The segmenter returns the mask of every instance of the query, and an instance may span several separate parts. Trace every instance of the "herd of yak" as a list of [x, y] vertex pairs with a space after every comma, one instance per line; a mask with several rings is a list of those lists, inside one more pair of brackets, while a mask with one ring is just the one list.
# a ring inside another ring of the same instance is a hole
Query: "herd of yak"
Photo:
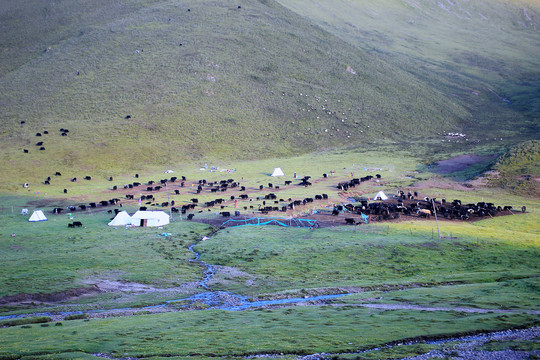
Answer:
[[[135, 182], [120, 186], [114, 186], [109, 190], [116, 191], [120, 188], [127, 189], [137, 189], [137, 193], [144, 192], [148, 194], [142, 195], [125, 194], [125, 200], [132, 200], [139, 201], [139, 210], [147, 210], [147, 205], [154, 207], [168, 207], [173, 212], [188, 213], [188, 221], [194, 218], [194, 212], [212, 211], [217, 205], [222, 210], [220, 214], [225, 217], [232, 216], [231, 212], [223, 210], [227, 201], [234, 202], [234, 216], [240, 216], [240, 210], [265, 214], [273, 212], [285, 212], [315, 202], [329, 199], [327, 194], [320, 194], [302, 199], [279, 198], [273, 191], [261, 197], [252, 198], [246, 193], [246, 187], [233, 179], [222, 180], [212, 182], [202, 179], [187, 185], [186, 176], [180, 176], [143, 183]], [[398, 218], [403, 215], [429, 218], [434, 215], [451, 220], [466, 220], [484, 217], [492, 217], [513, 212], [511, 206], [496, 206], [492, 203], [486, 202], [479, 202], [475, 204], [465, 204], [458, 200], [448, 202], [444, 199], [426, 198], [419, 198], [418, 193], [399, 191], [394, 197], [385, 201], [371, 201], [361, 198], [355, 203], [336, 205], [332, 211], [332, 215], [337, 216], [341, 214], [347, 216], [360, 215], [364, 220], [366, 216], [371, 221], [384, 221]], [[223, 193], [234, 189], [241, 194], [230, 195], [226, 198], [221, 197], [200, 204], [198, 198], [192, 198], [188, 203], [178, 206], [174, 200], [158, 203], [152, 193], [162, 191], [166, 188], [169, 195], [179, 195], [182, 188], [194, 194], [209, 193]], [[116, 205], [122, 206], [120, 197], [87, 204], [73, 205], [66, 208], [70, 211], [93, 209]], [[354, 178], [349, 181], [339, 183], [336, 187], [338, 191], [347, 192], [361, 183], [382, 178], [377, 174], [358, 178]], [[312, 185], [310, 176], [306, 176], [300, 179], [298, 186], [308, 187]], [[345, 224], [358, 224], [354, 217], [345, 217]], [[267, 189], [272, 191], [281, 189], [278, 185], [267, 183]], [[239, 206], [238, 201], [245, 201], [252, 202], [257, 201], [256, 205]], [[64, 208], [53, 208], [53, 214], [60, 214]], [[284, 186], [291, 186], [293, 181], [285, 181]], [[85, 176], [84, 180], [91, 180], [91, 176]], [[258, 190], [263, 190], [266, 186], [260, 185]], [[119, 212], [118, 208], [113, 210], [115, 214]], [[323, 178], [328, 178], [327, 174], [323, 174]], [[109, 177], [108, 181], [113, 181], [113, 177]], [[139, 178], [139, 174], [135, 174], [135, 178]], [[70, 181], [78, 181], [75, 177]], [[62, 176], [58, 171], [55, 175]], [[520, 211], [525, 212], [525, 206]], [[49, 177], [46, 182], [50, 181]]]

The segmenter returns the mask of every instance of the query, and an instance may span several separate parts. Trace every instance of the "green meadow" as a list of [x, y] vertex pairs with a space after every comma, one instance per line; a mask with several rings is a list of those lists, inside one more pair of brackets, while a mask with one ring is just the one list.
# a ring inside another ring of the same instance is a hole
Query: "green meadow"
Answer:
[[[527, 211], [474, 222], [439, 221], [440, 240], [434, 220], [403, 219], [397, 222], [312, 229], [274, 226], [256, 227], [248, 226], [220, 229], [204, 241], [199, 241], [216, 228], [173, 215], [173, 223], [161, 229], [114, 228], [105, 226], [112, 215], [105, 212], [75, 211], [71, 216], [50, 214], [50, 206], [113, 196], [106, 179], [77, 183], [79, 196], [49, 198], [41, 194], [19, 192], [3, 198], [1, 250], [3, 255], [2, 297], [33, 293], [25, 302], [2, 304], [1, 316], [23, 314], [30, 317], [1, 320], [0, 353], [3, 358], [89, 358], [97, 352], [117, 357], [174, 358], [239, 357], [258, 354], [283, 354], [284, 358], [322, 352], [360, 358], [393, 358], [424, 353], [438, 346], [421, 343], [361, 353], [357, 352], [417, 337], [447, 337], [467, 333], [537, 325], [540, 298], [538, 290], [540, 230], [538, 226], [538, 200], [491, 187], [466, 188], [449, 178], [418, 170], [424, 167], [418, 160], [398, 152], [389, 154], [338, 152], [317, 153], [311, 157], [223, 163], [223, 169], [235, 169], [234, 173], [202, 171], [194, 166], [175, 168], [175, 174], [186, 174], [191, 181], [203, 176], [213, 180], [228, 178], [241, 179], [253, 198], [270, 192], [265, 182], [292, 179], [291, 171], [316, 177], [312, 189], [294, 186], [280, 188], [280, 196], [300, 198], [327, 191], [330, 201], [314, 205], [321, 210], [344, 199], [335, 189], [337, 182], [377, 171], [384, 175], [379, 183], [365, 184], [343, 196], [372, 195], [381, 188], [389, 194], [401, 189], [431, 181], [434, 186], [421, 189], [421, 195], [461, 199], [465, 202], [491, 201], [516, 207], [527, 206]], [[211, 310], [202, 302], [183, 307], [193, 295], [209, 291], [196, 285], [202, 279], [204, 267], [190, 261], [195, 255], [187, 249], [192, 243], [201, 260], [214, 266], [215, 273], [207, 284], [212, 291], [224, 291], [257, 300], [297, 298], [328, 294], [351, 294], [336, 299], [299, 305], [266, 306], [241, 311]], [[39, 203], [46, 204], [47, 222], [31, 223], [10, 209]], [[83, 288], [89, 292], [84, 296], [52, 301], [45, 296]], [[104, 292], [90, 291], [94, 285], [108, 282], [132, 287]], [[166, 307], [173, 312], [153, 314], [147, 307], [173, 299], [178, 301]], [[281, 180], [268, 177], [275, 166], [281, 166], [287, 175]], [[194, 196], [191, 187], [175, 197], [179, 205]], [[196, 218], [210, 219], [218, 216], [217, 210], [195, 213]], [[148, 168], [143, 179], [158, 179], [163, 173]], [[54, 321], [52, 316], [65, 311], [80, 313]], [[68, 229], [66, 224], [74, 220], [82, 221], [83, 228]], [[114, 312], [124, 308], [140, 309], [132, 316]], [[319, 173], [337, 170], [334, 178], [324, 179]], [[485, 314], [462, 312], [461, 308], [486, 310]], [[94, 311], [109, 311], [108, 318], [92, 315]], [[138, 204], [126, 202], [125, 209], [134, 210]], [[303, 209], [296, 216], [307, 216], [311, 209]], [[362, 305], [383, 305], [389, 308], [366, 308]], [[411, 304], [428, 310], [401, 308]], [[265, 184], [265, 190], [258, 191], [259, 184]], [[125, 174], [125, 178], [133, 181], [133, 175]], [[209, 193], [200, 199], [214, 198]], [[435, 312], [428, 308], [444, 308]], [[225, 207], [232, 210], [232, 201]]]
[[[16, 358], [90, 358], [89, 354], [106, 353], [116, 357], [134, 357], [158, 359], [167, 358], [202, 358], [220, 356], [232, 358], [261, 354], [305, 355], [318, 352], [335, 353], [346, 353], [374, 347], [392, 341], [410, 338], [428, 333], [435, 335], [444, 335], [475, 330], [490, 330], [534, 322], [535, 317], [528, 315], [499, 315], [495, 314], [473, 315], [451, 312], [434, 314], [416, 311], [385, 311], [348, 307], [323, 306], [237, 312], [227, 312], [211, 310], [192, 313], [177, 313], [157, 315], [144, 315], [125, 318], [64, 321], [59, 323], [2, 329], [0, 353], [5, 359]], [[426, 347], [419, 347], [413, 350], [425, 351]]]
[[[241, 359], [260, 355], [290, 360], [314, 354], [333, 359], [395, 359], [447, 348], [447, 344], [422, 341], [496, 331], [540, 326], [540, 240], [539, 51], [540, 8], [535, 0], [413, 1], [246, 0], [240, 1], [96, 0], [22, 1], [0, 0], [0, 359], [93, 359], [97, 357], [152, 359]], [[423, 197], [514, 207], [493, 217], [463, 221], [405, 216], [389, 221], [345, 226], [346, 214], [330, 217], [333, 206], [371, 198], [382, 189], [390, 198], [401, 190]], [[169, 225], [159, 228], [108, 227], [114, 209], [136, 212], [140, 196], [152, 193], [156, 199], [143, 202], [150, 210], [170, 210], [161, 203], [174, 201], [177, 208], [198, 199], [193, 222], [174, 212]], [[324, 193], [329, 197], [285, 212], [271, 213], [292, 224], [293, 218], [328, 217], [321, 228], [266, 226], [221, 227], [223, 211], [258, 217], [260, 206], [280, 206]], [[213, 182], [232, 179], [246, 188], [249, 199], [239, 199], [240, 189], [196, 194], [198, 181]], [[481, 349], [538, 351], [537, 339], [486, 342]], [[243, 301], [267, 304], [237, 311], [221, 310], [203, 297], [210, 293], [230, 306]], [[68, 212], [67, 207], [118, 198], [120, 205]], [[161, 191], [146, 191], [147, 183], [185, 175], [185, 186], [170, 181]], [[381, 177], [340, 192], [338, 183], [378, 173]], [[30, 223], [21, 210], [43, 210], [49, 221]], [[205, 207], [204, 202], [223, 198], [222, 207]], [[312, 187], [297, 186], [302, 177], [311, 176]], [[284, 170], [284, 177], [269, 177], [276, 166]], [[83, 227], [67, 228], [74, 221], [81, 221]], [[276, 203], [264, 198], [275, 192]], [[289, 299], [293, 303], [263, 303]]]

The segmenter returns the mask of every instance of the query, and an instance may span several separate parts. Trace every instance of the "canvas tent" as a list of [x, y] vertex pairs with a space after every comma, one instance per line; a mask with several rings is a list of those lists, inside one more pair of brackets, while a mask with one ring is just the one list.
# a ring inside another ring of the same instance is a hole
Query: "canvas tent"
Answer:
[[43, 213], [42, 210], [35, 210], [31, 216], [28, 221], [33, 222], [43, 221], [47, 221], [48, 220]]
[[383, 201], [388, 199], [388, 198], [384, 193], [383, 191], [379, 191], [376, 196], [375, 196], [373, 200], [383, 200]]
[[280, 167], [276, 168], [275, 168], [271, 176], [274, 177], [280, 176], [284, 176], [284, 174]]
[[131, 216], [125, 211], [123, 211], [118, 213], [112, 221], [107, 224], [110, 226], [122, 226], [131, 225], [132, 221]]
[[133, 226], [151, 227], [161, 226], [169, 224], [170, 220], [169, 219], [169, 215], [162, 211], [138, 211], [131, 217], [131, 221]]

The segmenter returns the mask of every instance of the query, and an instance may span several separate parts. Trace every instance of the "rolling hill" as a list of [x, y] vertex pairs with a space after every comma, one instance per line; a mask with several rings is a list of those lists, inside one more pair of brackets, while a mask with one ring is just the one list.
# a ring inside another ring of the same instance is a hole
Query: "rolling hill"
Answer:
[[[217, 158], [249, 159], [286, 156], [329, 148], [369, 147], [380, 142], [414, 142], [420, 139], [440, 142], [448, 132], [465, 132], [473, 143], [501, 137], [506, 145], [538, 137], [538, 92], [540, 81], [538, 49], [538, 6], [531, 3], [505, 3], [497, 1], [451, 2], [385, 0], [380, 2], [356, 1], [176, 1], [162, 0], [102, 1], [62, 0], [44, 3], [36, 0], [16, 2], [0, 0], [0, 123], [0, 164], [5, 170], [3, 179], [36, 176], [67, 168], [100, 171], [140, 169], [148, 165]], [[68, 136], [61, 136], [61, 129], [69, 129]]]

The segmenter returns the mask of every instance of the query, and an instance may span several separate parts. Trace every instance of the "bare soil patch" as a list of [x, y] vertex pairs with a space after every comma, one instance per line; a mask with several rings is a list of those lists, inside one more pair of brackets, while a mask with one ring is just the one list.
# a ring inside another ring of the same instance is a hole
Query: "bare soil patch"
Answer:
[[36, 303], [53, 303], [76, 299], [77, 298], [88, 295], [93, 295], [102, 292], [96, 285], [90, 285], [89, 286], [76, 288], [61, 292], [45, 294], [37, 293], [39, 294], [19, 294], [0, 298], [0, 305], [8, 306], [13, 305], [18, 305]]
[[0, 305], [5, 306], [12, 306], [28, 304], [44, 304], [51, 305], [76, 300], [82, 297], [96, 295], [104, 293], [117, 293], [134, 294], [153, 293], [158, 292], [163, 293], [186, 294], [194, 292], [198, 285], [197, 282], [186, 283], [176, 287], [166, 288], [158, 288], [144, 284], [129, 282], [100, 279], [93, 279], [84, 281], [84, 287], [76, 288], [61, 292], [45, 294], [40, 293], [34, 294], [19, 294], [0, 298]]
[[257, 278], [257, 277], [244, 271], [242, 271], [236, 268], [232, 267], [213, 265], [215, 273], [211, 280], [209, 282], [210, 286], [217, 283], [225, 284], [229, 282], [233, 279], [237, 280], [239, 278], [245, 279], [245, 286], [248, 287], [253, 286], [254, 282]]

